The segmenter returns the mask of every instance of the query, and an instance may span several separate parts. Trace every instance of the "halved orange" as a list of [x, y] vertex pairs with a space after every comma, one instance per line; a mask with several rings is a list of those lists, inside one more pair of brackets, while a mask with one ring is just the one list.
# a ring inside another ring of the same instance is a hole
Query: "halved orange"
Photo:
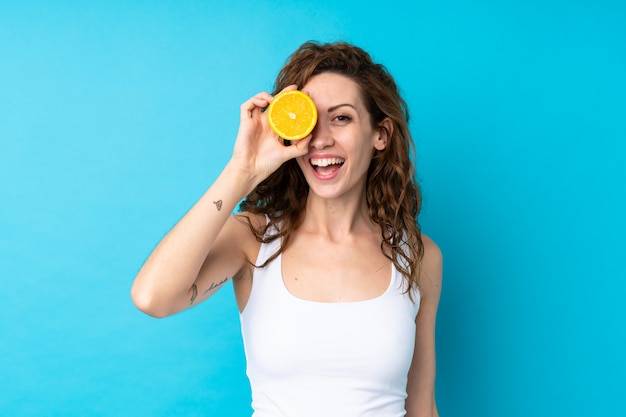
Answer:
[[312, 99], [306, 94], [298, 90], [288, 90], [282, 92], [275, 96], [269, 105], [267, 115], [270, 126], [278, 136], [284, 139], [293, 141], [302, 139], [308, 136], [314, 128], [317, 121], [317, 109]]

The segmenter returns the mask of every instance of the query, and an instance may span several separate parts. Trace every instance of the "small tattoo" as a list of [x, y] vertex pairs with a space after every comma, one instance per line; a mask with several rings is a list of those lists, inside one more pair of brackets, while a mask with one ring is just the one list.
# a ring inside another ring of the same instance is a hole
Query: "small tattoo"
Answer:
[[223, 280], [217, 283], [211, 283], [210, 287], [203, 293], [206, 294], [211, 291], [215, 290], [220, 287], [227, 282], [229, 278], [224, 278]]
[[197, 291], [198, 293], [197, 287], [198, 286], [194, 283], [191, 288], [192, 293], [190, 303], [190, 305], [193, 305], [197, 296]]
[[219, 201], [213, 201], [213, 204], [215, 204], [218, 211], [221, 211], [222, 205], [222, 200], [217, 200]]

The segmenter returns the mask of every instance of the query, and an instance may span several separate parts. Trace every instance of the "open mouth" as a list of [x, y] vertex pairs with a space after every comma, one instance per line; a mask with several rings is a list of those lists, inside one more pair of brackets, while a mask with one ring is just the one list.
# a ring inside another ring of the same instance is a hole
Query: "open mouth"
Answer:
[[335, 158], [324, 158], [310, 159], [310, 163], [315, 171], [317, 173], [322, 176], [327, 176], [332, 174], [339, 170], [346, 160], [342, 158], [333, 157]]

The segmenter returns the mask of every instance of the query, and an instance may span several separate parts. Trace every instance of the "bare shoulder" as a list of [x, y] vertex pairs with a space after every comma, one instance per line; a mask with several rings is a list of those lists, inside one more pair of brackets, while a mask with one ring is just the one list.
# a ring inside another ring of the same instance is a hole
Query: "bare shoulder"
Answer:
[[261, 214], [255, 214], [247, 212], [242, 212], [233, 215], [229, 218], [228, 223], [229, 227], [233, 230], [237, 238], [243, 239], [244, 243], [248, 241], [257, 241], [253, 230], [261, 230], [265, 223], [265, 217]]
[[232, 216], [229, 222], [235, 223], [238, 230], [237, 234], [243, 249], [247, 261], [233, 278], [233, 282], [236, 300], [240, 312], [243, 312], [247, 303], [252, 287], [253, 268], [252, 264], [256, 261], [261, 244], [257, 239], [253, 230], [262, 230], [266, 223], [265, 215], [243, 212]]
[[422, 235], [422, 239], [424, 247], [424, 255], [421, 267], [420, 275], [421, 286], [430, 291], [439, 292], [442, 280], [443, 256], [439, 246], [431, 239], [427, 235]]
[[435, 266], [442, 263], [443, 259], [443, 255], [438, 245], [430, 238], [422, 233], [422, 240], [424, 247], [424, 256], [423, 263]]
[[232, 236], [237, 240], [239, 245], [245, 253], [246, 257], [250, 261], [255, 261], [260, 244], [252, 230], [260, 230], [265, 224], [265, 216], [261, 214], [255, 214], [247, 212], [243, 212], [232, 215], [228, 221], [228, 226], [231, 230]]

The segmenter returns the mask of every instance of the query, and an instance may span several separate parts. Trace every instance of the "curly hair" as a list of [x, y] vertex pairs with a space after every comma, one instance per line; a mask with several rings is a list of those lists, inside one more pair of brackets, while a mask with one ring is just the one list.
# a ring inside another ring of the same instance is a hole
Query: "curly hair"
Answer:
[[[407, 104], [401, 96], [393, 78], [383, 65], [373, 62], [369, 54], [359, 47], [343, 42], [327, 43], [323, 44], [311, 41], [303, 44], [291, 55], [276, 78], [273, 95], [292, 84], [302, 87], [315, 75], [328, 72], [349, 77], [358, 84], [374, 128], [382, 128], [381, 122], [388, 117], [393, 122], [393, 131], [384, 150], [375, 150], [367, 175], [366, 196], [370, 219], [381, 228], [381, 251], [406, 278], [406, 290], [411, 297], [413, 290], [419, 288], [419, 272], [424, 250], [419, 224], [417, 219], [421, 206], [421, 195], [415, 176], [415, 168], [411, 159], [415, 152], [413, 141], [408, 127], [409, 115]], [[260, 268], [275, 259], [288, 245], [293, 232], [300, 226], [303, 220], [309, 187], [296, 161], [291, 159], [257, 186], [240, 204], [240, 211], [266, 215], [269, 220], [265, 226], [257, 230], [248, 219], [248, 224], [259, 242], [266, 243], [282, 237], [281, 247]]]

